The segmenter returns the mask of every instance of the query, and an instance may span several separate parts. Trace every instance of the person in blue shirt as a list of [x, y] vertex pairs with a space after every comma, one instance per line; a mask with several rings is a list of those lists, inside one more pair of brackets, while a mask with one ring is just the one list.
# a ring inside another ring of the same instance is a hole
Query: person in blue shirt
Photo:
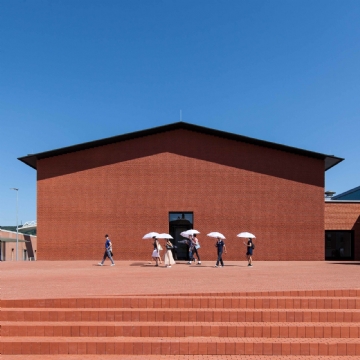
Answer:
[[102, 267], [107, 256], [109, 258], [111, 262], [111, 266], [114, 266], [115, 264], [112, 257], [112, 245], [111, 240], [110, 240], [108, 235], [106, 233], [105, 237], [106, 241], [105, 242], [105, 250], [103, 258], [101, 262], [97, 264]]
[[226, 247], [224, 242], [221, 238], [217, 238], [217, 243], [216, 241], [215, 247], [217, 247], [218, 258], [216, 263], [215, 267], [219, 267], [219, 263], [222, 268], [224, 265], [222, 257], [223, 252], [227, 253]]

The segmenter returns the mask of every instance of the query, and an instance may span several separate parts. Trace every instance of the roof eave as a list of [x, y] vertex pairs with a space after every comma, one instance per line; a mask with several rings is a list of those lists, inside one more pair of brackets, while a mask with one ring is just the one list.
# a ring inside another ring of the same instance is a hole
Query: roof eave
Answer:
[[18, 158], [18, 160], [22, 161], [22, 162], [36, 170], [37, 168], [37, 156], [35, 155], [30, 155], [26, 156]]
[[344, 158], [340, 158], [333, 156], [326, 155], [324, 161], [325, 159], [325, 171], [329, 170], [330, 169], [344, 160]]
[[31, 154], [17, 159], [37, 170], [37, 160], [73, 152], [106, 145], [113, 143], [151, 135], [179, 129], [185, 129], [191, 131], [195, 131], [218, 137], [223, 137], [229, 139], [266, 147], [310, 157], [321, 159], [325, 160], [325, 171], [329, 169], [345, 159], [323, 154], [276, 143], [261, 140], [223, 131], [213, 129], [184, 122], [178, 122], [161, 126], [125, 134], [70, 146], [35, 154]]

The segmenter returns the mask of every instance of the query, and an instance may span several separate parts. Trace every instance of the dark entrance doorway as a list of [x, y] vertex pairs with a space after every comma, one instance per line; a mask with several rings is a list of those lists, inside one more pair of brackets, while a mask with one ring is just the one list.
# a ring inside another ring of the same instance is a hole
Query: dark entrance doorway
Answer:
[[354, 244], [353, 240], [354, 236], [353, 231], [347, 231], [325, 230], [325, 260], [354, 260]]
[[169, 232], [173, 239], [172, 241], [175, 248], [173, 252], [174, 258], [176, 260], [189, 260], [189, 249], [188, 245], [182, 242], [185, 239], [179, 234], [182, 232], [193, 228], [193, 212], [169, 212]]

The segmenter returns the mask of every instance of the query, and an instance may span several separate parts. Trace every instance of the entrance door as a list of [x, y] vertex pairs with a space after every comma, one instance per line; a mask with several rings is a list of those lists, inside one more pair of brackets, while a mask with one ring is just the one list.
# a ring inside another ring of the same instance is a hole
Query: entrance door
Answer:
[[347, 231], [325, 230], [325, 260], [354, 260], [354, 250], [353, 235], [353, 231]]
[[193, 212], [169, 212], [169, 233], [173, 238], [172, 242], [175, 248], [173, 252], [174, 258], [176, 260], [189, 260], [189, 249], [188, 245], [184, 242], [185, 238], [180, 235], [180, 233], [189, 229], [193, 229]]

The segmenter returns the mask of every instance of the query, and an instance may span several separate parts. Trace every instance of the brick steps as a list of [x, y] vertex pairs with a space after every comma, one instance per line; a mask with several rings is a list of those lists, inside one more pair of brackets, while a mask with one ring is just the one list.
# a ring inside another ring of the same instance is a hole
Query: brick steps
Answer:
[[[316, 355], [312, 356], [308, 356], [304, 355], [300, 356], [296, 355], [221, 355], [221, 360], [300, 360], [355, 360], [357, 357], [343, 355], [335, 356], [320, 356]], [[168, 360], [169, 358], [172, 360], [219, 360], [219, 355], [171, 355], [171, 357], [168, 355], [146, 355], [145, 359], [143, 355], [130, 355], [118, 354], [116, 355], [106, 354], [106, 360]], [[85, 354], [78, 355], [72, 354], [66, 354], [66, 360], [103, 360], [105, 355], [99, 355], [93, 354], [89, 355]], [[1, 360], [39, 360], [39, 355], [3, 355]], [[63, 360], [65, 355], [61, 354], [62, 355], [42, 355], [40, 360]]]
[[190, 337], [197, 336], [236, 337], [241, 338], [246, 337], [289, 338], [354, 338], [356, 339], [360, 337], [360, 323], [322, 323], [304, 322], [300, 323], [276, 322], [267, 323], [261, 322], [229, 323], [187, 322], [178, 323], [168, 322], [138, 322], [134, 323], [124, 322], [82, 322], [80, 326], [78, 322], [39, 322], [35, 324], [31, 322], [2, 322], [1, 332], [2, 336], [7, 336], [12, 337], [16, 336], [31, 337], [37, 336], [42, 337], [120, 337]]
[[2, 306], [8, 308], [35, 308], [39, 309], [44, 308], [87, 308], [91, 309], [96, 308], [129, 308], [136, 309], [163, 308], [173, 309], [182, 308], [200, 309], [209, 308], [215, 309], [232, 308], [250, 308], [275, 309], [360, 309], [360, 293], [359, 296], [343, 296], [339, 297], [333, 296], [326, 297], [322, 296], [261, 296], [203, 296], [168, 296], [164, 297], [154, 296], [149, 296], [145, 297], [139, 296], [127, 297], [105, 298], [75, 299], [37, 300], [2, 300]]
[[262, 322], [360, 322], [360, 310], [348, 309], [343, 310], [339, 309], [318, 309], [314, 310], [308, 309], [273, 309], [253, 308], [235, 309], [231, 308], [203, 309], [179, 308], [175, 309], [164, 308], [160, 309], [148, 308], [150, 309], [116, 308], [81, 309], [75, 308], [39, 308], [35, 310], [32, 308], [27, 309], [15, 308], [10, 309], [3, 309], [1, 312], [1, 321], [76, 321], [80, 322], [87, 321], [158, 321], [177, 322], [181, 321], [214, 322], [252, 322], [250, 321]]
[[132, 355], [163, 354], [174, 355], [183, 354], [212, 355], [286, 355], [345, 355], [360, 356], [360, 339], [320, 339], [316, 338], [304, 339], [284, 338], [280, 339], [258, 338], [233, 338], [229, 337], [223, 338], [215, 337], [167, 338], [116, 337], [110, 339], [106, 337], [97, 337], [95, 341], [88, 337], [58, 337], [54, 338], [44, 337], [40, 342], [38, 337], [8, 337], [2, 341], [3, 354], [44, 354], [127, 354]]
[[356, 290], [340, 291], [336, 293], [332, 291], [293, 292], [257, 294], [253, 293], [208, 294], [156, 296], [140, 296], [96, 297], [79, 299], [11, 300], [2, 301], [1, 319], [2, 323], [2, 355], [9, 356], [21, 355], [25, 356], [38, 355], [48, 356], [59, 354], [71, 356], [78, 354], [95, 356], [116, 354], [124, 356], [142, 356], [146, 359], [150, 356], [184, 356], [188, 355], [209, 356], [254, 356], [266, 358], [273, 355], [280, 359], [284, 356], [294, 356], [298, 359], [308, 356], [318, 357], [349, 356], [355, 358], [360, 358], [360, 291]]

